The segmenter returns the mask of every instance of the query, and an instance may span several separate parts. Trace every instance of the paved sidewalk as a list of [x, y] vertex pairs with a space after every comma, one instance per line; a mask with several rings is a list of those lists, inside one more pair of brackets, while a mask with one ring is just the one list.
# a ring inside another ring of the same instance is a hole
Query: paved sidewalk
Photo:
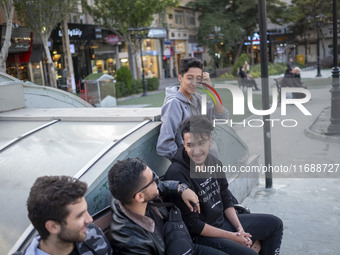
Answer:
[[[275, 126], [271, 128], [271, 138], [272, 160], [273, 166], [295, 166], [305, 172], [313, 166], [310, 164], [325, 164], [328, 178], [321, 178], [312, 173], [305, 173], [304, 176], [309, 178], [298, 178], [294, 175], [290, 178], [282, 178], [283, 173], [273, 173], [273, 188], [265, 189], [264, 175], [260, 179], [260, 186], [242, 202], [254, 212], [272, 213], [278, 216], [284, 221], [284, 235], [281, 248], [281, 255], [288, 255], [312, 254], [319, 255], [340, 254], [340, 244], [339, 240], [340, 232], [339, 226], [340, 222], [340, 166], [336, 169], [340, 161], [340, 140], [328, 140], [316, 135], [314, 139], [304, 134], [310, 130], [313, 123], [318, 122], [318, 117], [321, 111], [330, 105], [330, 86], [320, 89], [311, 89], [312, 100], [304, 105], [311, 112], [312, 116], [304, 116], [296, 106], [287, 106], [287, 116], [281, 116], [279, 108], [271, 115], [271, 119], [295, 119], [298, 123], [297, 127], [288, 128], [281, 125], [279, 121], [275, 122]], [[241, 127], [236, 131], [249, 147], [250, 153], [258, 153], [260, 157], [260, 163], [264, 164], [263, 128]], [[329, 120], [330, 116], [323, 116], [323, 122]], [[308, 71], [309, 75], [313, 77], [312, 71]]]

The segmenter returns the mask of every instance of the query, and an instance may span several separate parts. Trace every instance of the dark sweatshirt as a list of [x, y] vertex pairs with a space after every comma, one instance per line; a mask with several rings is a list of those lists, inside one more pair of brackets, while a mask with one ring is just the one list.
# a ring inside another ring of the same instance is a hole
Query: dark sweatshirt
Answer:
[[[205, 173], [204, 178], [190, 178], [190, 164], [193, 168], [194, 164], [190, 159], [183, 146], [181, 146], [173, 158], [173, 162], [168, 169], [164, 177], [167, 180], [177, 180], [181, 183], [186, 183], [190, 189], [191, 189], [198, 195], [200, 204], [201, 213], [190, 212], [189, 208], [185, 204], [181, 198], [172, 198], [170, 201], [174, 203], [181, 210], [183, 219], [187, 226], [191, 236], [200, 235], [206, 223], [218, 228], [221, 228], [224, 220], [224, 210], [232, 206], [233, 208], [232, 195], [228, 188], [228, 183], [226, 178], [218, 179], [213, 175]], [[209, 154], [204, 164], [207, 166], [215, 165], [219, 164], [222, 167], [222, 163], [216, 158]]]

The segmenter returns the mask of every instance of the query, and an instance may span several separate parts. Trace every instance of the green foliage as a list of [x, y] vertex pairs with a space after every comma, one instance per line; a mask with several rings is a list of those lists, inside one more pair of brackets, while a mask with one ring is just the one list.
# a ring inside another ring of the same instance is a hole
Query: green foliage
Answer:
[[154, 78], [147, 78], [146, 81], [147, 90], [150, 91], [158, 90], [159, 86], [160, 82], [159, 84], [159, 79], [156, 77], [152, 77]]
[[117, 98], [126, 96], [131, 94], [132, 90], [133, 77], [130, 71], [127, 67], [123, 66], [124, 67], [119, 68], [116, 73], [116, 90]]
[[248, 58], [247, 54], [244, 53], [240, 55], [240, 56], [234, 65], [232, 70], [232, 74], [235, 75], [237, 75], [235, 74], [239, 71], [238, 70], [245, 62], [246, 60], [249, 64], [249, 56]]
[[131, 87], [131, 94], [137, 94], [142, 92], [143, 91], [142, 86], [142, 80], [140, 79], [136, 79], [138, 80], [133, 80]]
[[[268, 74], [269, 76], [274, 75], [280, 74], [284, 73], [287, 68], [288, 67], [284, 64], [276, 63], [269, 63], [268, 68]], [[259, 64], [254, 66], [250, 68], [250, 75], [254, 78], [260, 78], [261, 76], [261, 65]]]
[[225, 72], [225, 73], [219, 76], [219, 78], [226, 79], [230, 79], [235, 78], [235, 76], [231, 74], [230, 74], [227, 72]]
[[[143, 90], [143, 88], [142, 79], [132, 80], [131, 81], [130, 85], [125, 85], [128, 84], [120, 79], [118, 81], [118, 75], [117, 73], [116, 92], [117, 98], [124, 97], [135, 94], [140, 94]], [[146, 83], [147, 91], [153, 91], [158, 90], [159, 86], [160, 83], [158, 78], [156, 77], [152, 77], [154, 78], [147, 78], [145, 79]]]
[[116, 96], [117, 98], [124, 97], [129, 95], [129, 91], [124, 82], [116, 82], [115, 85], [116, 92]]
[[[297, 34], [305, 33], [308, 29], [314, 27], [316, 30], [316, 25], [318, 21], [317, 19], [318, 15], [324, 15], [326, 20], [332, 21], [333, 13], [332, 5], [330, 1], [326, 1], [304, 0], [292, 0], [292, 4], [288, 12], [290, 21], [292, 22], [291, 29]], [[340, 7], [338, 3], [338, 17], [340, 13]]]
[[125, 66], [122, 66], [124, 67], [119, 68], [116, 73], [116, 81], [119, 82], [123, 82], [129, 86], [130, 88], [133, 80], [133, 79], [132, 75], [129, 69]]
[[[227, 1], [223, 0], [216, 0], [212, 2], [205, 0], [193, 0], [187, 5], [202, 14], [199, 17], [199, 25], [197, 33], [198, 41], [200, 43], [207, 46], [211, 57], [213, 58], [218, 51], [222, 57], [226, 58], [226, 53], [242, 46], [245, 38], [253, 33], [257, 29], [258, 19], [258, 0]], [[267, 16], [272, 22], [280, 24], [285, 20], [286, 4], [280, 0], [267, 1]], [[219, 27], [219, 31], [214, 30]], [[222, 63], [228, 62], [223, 60]]]
[[17, 15], [18, 19], [24, 23], [35, 32], [39, 34], [45, 34], [49, 36], [52, 31], [67, 15], [73, 11], [76, 6], [78, 2], [77, 0], [14, 0], [15, 8]]

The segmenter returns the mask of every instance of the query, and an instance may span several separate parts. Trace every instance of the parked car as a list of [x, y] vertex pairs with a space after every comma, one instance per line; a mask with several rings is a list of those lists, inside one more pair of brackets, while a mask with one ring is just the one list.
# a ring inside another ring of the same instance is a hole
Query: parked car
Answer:
[[[138, 157], [142, 159], [160, 176], [164, 174], [170, 163], [168, 159], [158, 156], [156, 152], [156, 145], [161, 124], [160, 119], [160, 108], [96, 108], [90, 107], [56, 108], [28, 108], [24, 106], [15, 109], [3, 111], [0, 104], [0, 194], [1, 214], [0, 227], [0, 240], [1, 254], [21, 254], [36, 234], [27, 216], [26, 203], [30, 188], [37, 177], [45, 175], [68, 175], [73, 176], [87, 183], [89, 187], [86, 196], [89, 213], [100, 219], [95, 222], [103, 228], [108, 228], [108, 209], [111, 199], [107, 181], [107, 173], [116, 161], [131, 157]], [[258, 159], [257, 155], [250, 155], [246, 145], [237, 135], [233, 129], [225, 125], [221, 125], [214, 131], [214, 138], [218, 146], [229, 144], [219, 151], [224, 164], [257, 164]], [[257, 178], [237, 178], [229, 176], [231, 184], [231, 191], [240, 200], [246, 196], [251, 188], [257, 184]], [[0, 81], [0, 96], [2, 90], [9, 81]], [[106, 218], [106, 222], [99, 220]], [[22, 81], [10, 81], [18, 83]]]

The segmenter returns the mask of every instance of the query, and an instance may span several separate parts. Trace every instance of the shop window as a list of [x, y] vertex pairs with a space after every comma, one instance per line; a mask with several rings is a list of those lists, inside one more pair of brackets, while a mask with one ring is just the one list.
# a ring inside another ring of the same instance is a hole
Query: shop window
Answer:
[[92, 67], [93, 73], [103, 73], [104, 67], [104, 61], [102, 60], [94, 60], [96, 61], [91, 61], [93, 62], [93, 66]]
[[28, 72], [27, 63], [24, 63], [20, 64], [8, 64], [6, 68], [6, 73], [15, 77], [21, 80], [22, 80], [26, 81], [30, 79], [29, 78]]
[[152, 46], [151, 40], [150, 39], [146, 39], [144, 42], [144, 46], [143, 44], [144, 48], [144, 50], [148, 50], [147, 51], [151, 50]]
[[147, 78], [158, 77], [158, 67], [157, 56], [143, 56], [143, 60], [145, 76]]
[[41, 67], [40, 63], [30, 63], [31, 65], [31, 71], [32, 69], [31, 76], [32, 74], [31, 80], [35, 83], [41, 85], [43, 84], [42, 75]]
[[129, 62], [127, 58], [123, 58], [121, 59], [120, 60], [120, 65], [121, 67], [126, 66], [124, 67], [129, 67]]
[[111, 75], [114, 75], [115, 71], [116, 65], [115, 59], [111, 58], [109, 58], [108, 60], [107, 58], [106, 65], [107, 69], [107, 73]]

